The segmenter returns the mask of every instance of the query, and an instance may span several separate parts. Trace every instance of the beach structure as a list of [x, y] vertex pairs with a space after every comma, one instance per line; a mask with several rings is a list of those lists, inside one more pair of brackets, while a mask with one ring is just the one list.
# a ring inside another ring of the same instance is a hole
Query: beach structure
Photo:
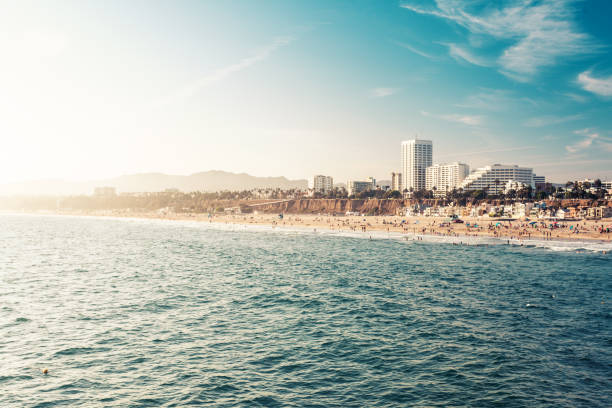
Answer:
[[365, 191], [372, 190], [374, 187], [370, 181], [356, 181], [352, 180], [347, 182], [347, 191], [349, 196], [358, 194], [359, 193]]
[[426, 172], [426, 190], [434, 191], [437, 196], [445, 195], [454, 188], [458, 188], [463, 180], [469, 175], [469, 165], [458, 162], [442, 164], [437, 164], [427, 167]]
[[432, 141], [426, 140], [413, 139], [401, 142], [401, 159], [402, 189], [416, 191], [426, 189], [426, 168], [432, 165], [432, 149], [433, 151]]
[[320, 193], [325, 194], [333, 189], [333, 179], [331, 176], [319, 175], [315, 175], [309, 179], [308, 184], [309, 189], [314, 190], [312, 191], [316, 193]]
[[506, 185], [510, 181], [515, 181], [533, 187], [533, 172], [531, 168], [520, 167], [516, 165], [508, 165], [495, 164], [483, 167], [476, 170], [463, 180], [460, 186], [463, 190], [468, 191], [483, 190], [490, 194], [498, 194], [504, 190]]
[[603, 218], [607, 218], [612, 217], [612, 208], [603, 206], [598, 206], [600, 207], [591, 207], [587, 209], [587, 213], [589, 218], [596, 218], [598, 219]]

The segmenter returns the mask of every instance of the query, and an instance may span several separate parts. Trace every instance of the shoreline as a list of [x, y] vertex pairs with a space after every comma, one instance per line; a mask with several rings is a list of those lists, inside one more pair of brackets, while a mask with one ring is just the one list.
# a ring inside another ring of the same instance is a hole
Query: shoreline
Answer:
[[[587, 234], [577, 237], [561, 233], [548, 235], [539, 230], [542, 234], [533, 233], [529, 235], [520, 233], [524, 227], [524, 222], [514, 220], [515, 226], [506, 228], [500, 226], [491, 230], [482, 228], [474, 229], [462, 224], [448, 224], [441, 222], [438, 217], [350, 216], [333, 217], [329, 216], [287, 214], [281, 219], [275, 214], [214, 215], [185, 213], [162, 214], [155, 212], [96, 211], [46, 212], [4, 212], [8, 214], [25, 215], [49, 215], [144, 220], [177, 221], [194, 222], [213, 225], [217, 227], [230, 226], [258, 227], [270, 230], [320, 234], [351, 237], [363, 239], [391, 239], [412, 242], [427, 242], [474, 246], [502, 245], [549, 248], [555, 250], [574, 251], [586, 250], [607, 253], [612, 252], [611, 234]], [[496, 219], [486, 223], [500, 223]], [[598, 235], [604, 235], [608, 239], [601, 239]], [[471, 226], [473, 221], [466, 219]], [[477, 220], [484, 225], [484, 220]], [[398, 220], [410, 221], [402, 223]]]

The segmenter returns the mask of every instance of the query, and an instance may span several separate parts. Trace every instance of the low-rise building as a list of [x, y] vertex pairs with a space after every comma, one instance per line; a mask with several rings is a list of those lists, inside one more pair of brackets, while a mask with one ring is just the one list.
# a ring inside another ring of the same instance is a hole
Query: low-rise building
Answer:
[[333, 178], [330, 176], [319, 175], [315, 175], [309, 179], [309, 189], [316, 193], [320, 193], [325, 194], [333, 189]]
[[401, 182], [402, 178], [402, 174], [398, 172], [392, 172], [391, 175], [391, 189], [396, 191], [400, 191], [401, 192], [403, 190]]
[[356, 181], [352, 180], [347, 182], [347, 191], [349, 196], [355, 195], [361, 192], [371, 190], [374, 188], [371, 182], [369, 181]]
[[490, 194], [498, 194], [503, 191], [507, 182], [513, 180], [533, 187], [533, 174], [531, 168], [525, 168], [514, 165], [507, 165], [495, 164], [490, 166], [486, 166], [478, 169], [470, 174], [463, 181], [460, 186], [463, 190], [468, 191], [482, 190]]
[[592, 207], [588, 208], [588, 217], [591, 218], [596, 218], [598, 219], [603, 218], [607, 218], [612, 217], [612, 208], [603, 206], [598, 206], [600, 207]]
[[522, 182], [514, 180], [510, 180], [505, 184], [504, 189], [504, 194], [508, 194], [509, 192], [514, 191], [516, 192], [527, 188], [529, 186], [528, 185]]

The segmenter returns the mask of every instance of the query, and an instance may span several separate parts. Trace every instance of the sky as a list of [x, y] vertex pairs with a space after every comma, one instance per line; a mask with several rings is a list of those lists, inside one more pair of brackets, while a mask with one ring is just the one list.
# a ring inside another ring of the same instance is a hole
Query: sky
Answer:
[[474, 168], [495, 163], [523, 165], [557, 183], [586, 177], [612, 179], [612, 2], [605, 0], [507, 0], [365, 1], [361, 0], [171, 1], [2, 1], [0, 45], [0, 183], [45, 179], [90, 180], [144, 172], [187, 174], [214, 169], [263, 176], [284, 176], [295, 179], [318, 174], [333, 175], [335, 182], [365, 178], [390, 179], [390, 172], [400, 170], [400, 141], [416, 137], [433, 140], [435, 163], [462, 161]]

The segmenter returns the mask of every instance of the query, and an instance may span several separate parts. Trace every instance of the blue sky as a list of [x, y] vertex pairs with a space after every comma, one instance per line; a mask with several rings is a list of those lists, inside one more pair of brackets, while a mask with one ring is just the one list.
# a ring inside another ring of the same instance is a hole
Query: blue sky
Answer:
[[8, 34], [0, 42], [4, 74], [0, 79], [0, 134], [4, 141], [0, 159], [0, 182], [45, 178], [86, 179], [149, 171], [183, 174], [212, 169], [301, 178], [320, 173], [332, 175], [338, 182], [374, 176], [383, 180], [399, 169], [399, 142], [417, 136], [434, 140], [434, 162], [463, 161], [474, 167], [495, 163], [526, 165], [555, 181], [587, 177], [612, 178], [612, 30], [609, 24], [611, 1], [456, 1], [267, 1], [112, 1], [4, 2], [0, 23]]

